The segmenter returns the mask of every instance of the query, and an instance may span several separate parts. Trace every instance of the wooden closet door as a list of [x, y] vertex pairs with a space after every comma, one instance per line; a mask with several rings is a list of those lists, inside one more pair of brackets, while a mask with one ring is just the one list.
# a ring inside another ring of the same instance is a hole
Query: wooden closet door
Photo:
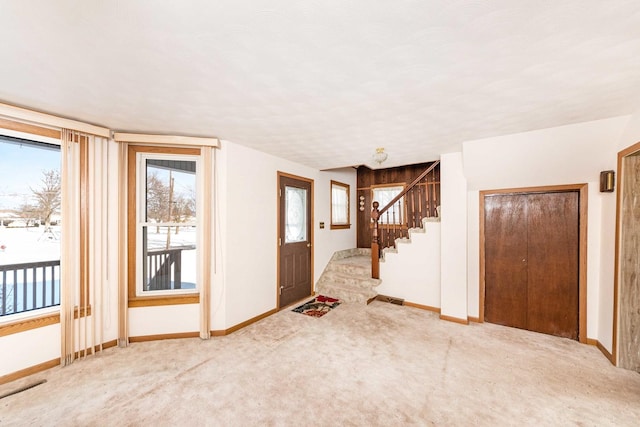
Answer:
[[485, 321], [573, 339], [579, 337], [579, 192], [552, 192], [548, 193], [506, 194], [485, 196]]
[[574, 339], [578, 339], [579, 311], [579, 196], [577, 192], [559, 192], [557, 193], [541, 193], [528, 195], [527, 233], [528, 237], [528, 282], [527, 287], [528, 313], [527, 329], [548, 334]]
[[485, 320], [492, 323], [527, 329], [527, 324], [527, 237], [527, 196], [515, 194], [485, 196]]

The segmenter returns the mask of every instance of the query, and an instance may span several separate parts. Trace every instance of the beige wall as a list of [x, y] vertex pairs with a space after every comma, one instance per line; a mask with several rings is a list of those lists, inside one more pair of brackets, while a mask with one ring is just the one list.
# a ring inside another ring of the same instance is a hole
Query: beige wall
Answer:
[[[314, 180], [314, 220], [313, 224], [314, 242], [314, 283], [317, 281], [330, 257], [335, 251], [356, 247], [355, 213], [356, 209], [356, 169], [346, 169], [334, 171], [320, 171], [248, 148], [228, 141], [223, 141], [218, 160], [220, 199], [219, 203], [220, 227], [218, 236], [222, 251], [221, 257], [218, 261], [218, 274], [214, 286], [212, 305], [214, 318], [213, 329], [225, 329], [264, 313], [275, 308], [277, 301], [277, 172], [279, 171]], [[351, 192], [351, 214], [352, 228], [344, 230], [330, 230], [330, 183], [332, 179], [349, 184]], [[319, 229], [319, 222], [325, 222], [325, 229]], [[224, 310], [224, 316], [218, 315], [217, 310]]]
[[603, 257], [608, 259], [606, 268], [610, 268], [609, 253], [603, 243], [609, 236], [613, 219], [602, 211], [613, 202], [615, 211], [615, 198], [609, 193], [599, 193], [599, 171], [615, 168], [617, 144], [629, 120], [629, 116], [619, 117], [487, 139], [468, 141], [463, 144], [464, 169], [469, 189], [469, 229], [468, 242], [469, 314], [477, 317], [479, 295], [479, 226], [478, 191], [508, 188], [584, 183], [588, 183], [587, 302], [587, 337], [599, 340], [610, 352], [612, 347], [611, 333], [605, 333], [612, 325], [612, 308], [607, 304], [601, 304], [601, 298], [612, 300], [612, 275], [602, 276]]

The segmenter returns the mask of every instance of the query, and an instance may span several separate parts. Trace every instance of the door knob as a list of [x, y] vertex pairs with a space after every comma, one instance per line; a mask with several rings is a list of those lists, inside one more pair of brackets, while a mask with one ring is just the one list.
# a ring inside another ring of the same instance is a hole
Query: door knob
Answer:
[[307, 243], [307, 247], [310, 248], [311, 247], [311, 243]]

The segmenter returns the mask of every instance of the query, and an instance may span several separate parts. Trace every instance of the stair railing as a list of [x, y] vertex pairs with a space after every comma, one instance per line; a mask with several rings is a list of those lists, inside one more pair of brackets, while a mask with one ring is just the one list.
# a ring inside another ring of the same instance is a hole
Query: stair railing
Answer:
[[[381, 209], [379, 209], [379, 202], [375, 201], [372, 204], [371, 218], [373, 222], [372, 233], [371, 253], [372, 259], [371, 270], [372, 278], [379, 279], [379, 263], [381, 248], [393, 246], [397, 238], [407, 237], [409, 228], [419, 227], [423, 217], [432, 215], [436, 210], [435, 202], [436, 198], [435, 185], [424, 185], [422, 190], [419, 184], [433, 171], [439, 163], [439, 159], [433, 163], [403, 190]], [[381, 237], [380, 222], [385, 223], [385, 234]], [[407, 204], [411, 205], [406, 209]]]

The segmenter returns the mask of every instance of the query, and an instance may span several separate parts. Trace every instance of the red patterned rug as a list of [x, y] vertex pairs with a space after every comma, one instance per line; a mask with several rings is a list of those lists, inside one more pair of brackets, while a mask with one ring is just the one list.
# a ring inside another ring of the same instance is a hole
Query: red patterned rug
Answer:
[[320, 317], [324, 315], [334, 308], [340, 305], [340, 300], [328, 297], [321, 295], [317, 295], [314, 299], [307, 302], [293, 309], [292, 311], [304, 314], [313, 317]]

